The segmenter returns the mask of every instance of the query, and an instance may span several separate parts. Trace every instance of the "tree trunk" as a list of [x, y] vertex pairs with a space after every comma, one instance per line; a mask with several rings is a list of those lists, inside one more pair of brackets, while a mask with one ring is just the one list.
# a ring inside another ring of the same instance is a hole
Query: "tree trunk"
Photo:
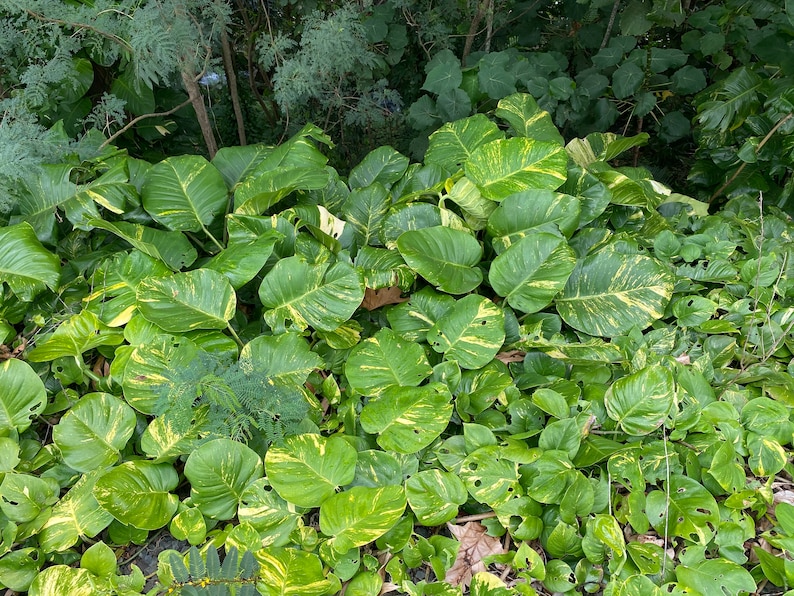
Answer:
[[184, 87], [188, 93], [191, 103], [193, 107], [205, 141], [210, 159], [214, 158], [217, 151], [217, 145], [212, 128], [199, 86], [192, 73], [182, 70], [181, 75]]

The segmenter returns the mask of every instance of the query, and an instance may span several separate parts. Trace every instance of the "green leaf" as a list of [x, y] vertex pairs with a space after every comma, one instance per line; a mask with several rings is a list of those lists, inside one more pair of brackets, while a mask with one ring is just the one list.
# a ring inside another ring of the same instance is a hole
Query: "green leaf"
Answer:
[[485, 365], [495, 357], [505, 340], [504, 311], [491, 301], [477, 295], [470, 295], [461, 299], [434, 324], [427, 333], [427, 341], [436, 352], [444, 353], [446, 360], [456, 360], [462, 368], [476, 369]]
[[139, 282], [146, 277], [160, 277], [170, 274], [171, 270], [162, 262], [138, 250], [133, 250], [128, 253], [119, 253], [106, 261], [97, 269], [91, 279], [94, 291], [85, 299], [88, 304], [87, 309], [96, 314], [103, 323], [111, 327], [118, 327], [127, 324], [137, 309], [136, 289]]
[[446, 386], [439, 384], [433, 384], [421, 387], [413, 387], [389, 386], [377, 397], [370, 399], [361, 412], [360, 421], [362, 427], [367, 433], [378, 434], [377, 442], [385, 450], [409, 454], [417, 452], [431, 444], [447, 427], [452, 411], [451, 396]]
[[203, 444], [190, 454], [185, 464], [184, 473], [191, 485], [191, 499], [206, 517], [222, 520], [231, 519], [237, 514], [238, 503], [245, 488], [252, 482], [263, 476], [263, 468], [261, 458], [253, 450], [242, 444], [225, 438], [218, 438]]
[[39, 548], [27, 547], [13, 551], [0, 558], [0, 583], [10, 591], [19, 592], [23, 592], [27, 591], [33, 581], [39, 574], [43, 562]]
[[421, 89], [438, 95], [446, 91], [458, 88], [462, 81], [462, 72], [459, 64], [449, 63], [446, 63], [437, 65], [430, 70]]
[[618, 379], [609, 387], [604, 397], [604, 403], [608, 415], [615, 420], [625, 433], [635, 436], [643, 436], [651, 433], [662, 425], [670, 412], [675, 399], [675, 388], [672, 375], [668, 369], [657, 365], [644, 368], [636, 372]]
[[297, 165], [286, 165], [259, 173], [260, 169], [268, 165], [267, 159], [254, 174], [237, 186], [234, 195], [234, 210], [235, 214], [254, 215], [262, 214], [293, 192], [297, 190], [319, 190], [325, 188], [329, 182], [329, 173], [321, 166], [309, 167], [305, 164]]
[[747, 117], [756, 112], [759, 106], [758, 92], [764, 81], [752, 69], [745, 67], [741, 67], [732, 72], [726, 79], [722, 80], [710, 94], [711, 100], [698, 103], [698, 111], [697, 120], [706, 132], [718, 132], [722, 134], [739, 127]]
[[266, 309], [264, 315], [266, 321], [276, 333], [282, 333], [289, 327], [303, 332], [310, 325], [318, 330], [332, 331], [351, 317], [364, 298], [364, 286], [361, 272], [346, 262], [311, 264], [297, 256], [280, 259], [263, 280], [259, 288], [259, 297]]
[[528, 190], [506, 197], [493, 212], [488, 219], [487, 229], [497, 254], [501, 254], [511, 245], [538, 229], [554, 233], [558, 231], [569, 238], [579, 225], [580, 201], [572, 196], [545, 190]]
[[671, 89], [676, 93], [682, 95], [688, 95], [696, 93], [704, 89], [707, 85], [707, 81], [705, 75], [702, 70], [691, 65], [687, 65], [679, 69], [671, 76]]
[[0, 431], [4, 434], [14, 431], [21, 433], [30, 427], [32, 418], [40, 413], [43, 409], [47, 402], [47, 394], [44, 384], [30, 365], [20, 359], [10, 358], [0, 363]]
[[607, 249], [580, 260], [570, 276], [561, 296], [555, 300], [557, 311], [566, 323], [578, 330], [590, 335], [613, 337], [623, 334], [634, 326], [643, 329], [662, 316], [673, 292], [673, 277], [666, 268], [650, 257], [639, 255], [628, 255]]
[[51, 514], [38, 534], [39, 546], [45, 552], [63, 551], [75, 545], [83, 537], [92, 538], [107, 527], [113, 519], [112, 515], [100, 507], [92, 492], [98, 478], [105, 470], [93, 470], [81, 476], [68, 492], [53, 506]]
[[438, 293], [428, 287], [412, 294], [408, 302], [394, 306], [387, 311], [387, 318], [392, 329], [408, 341], [416, 342], [425, 340], [427, 332], [437, 320], [455, 304], [455, 299], [450, 296]]
[[258, 577], [256, 586], [258, 593], [264, 596], [323, 596], [329, 593], [331, 582], [324, 577], [322, 561], [316, 554], [289, 548], [271, 547], [256, 551], [255, 557], [259, 565], [257, 573]]
[[464, 166], [465, 175], [479, 187], [484, 197], [499, 201], [514, 193], [526, 190], [530, 188], [555, 190], [566, 181], [568, 157], [563, 147], [557, 143], [538, 141], [531, 139], [517, 137], [509, 139], [493, 141], [482, 146], [475, 150]]
[[463, 89], [456, 88], [446, 90], [439, 95], [436, 100], [436, 104], [440, 117], [445, 120], [456, 120], [465, 117], [471, 113], [472, 109], [472, 105], [470, 97]]
[[405, 340], [388, 328], [383, 328], [372, 337], [361, 342], [352, 349], [345, 364], [345, 373], [351, 389], [357, 393], [368, 396], [376, 396], [381, 394], [392, 385], [415, 387], [431, 374], [432, 370], [421, 346]]
[[228, 279], [217, 271], [202, 268], [165, 277], [144, 279], [140, 282], [137, 288], [138, 310], [146, 319], [167, 331], [179, 333], [199, 329], [224, 329], [234, 315], [236, 308], [236, 295]]
[[259, 335], [243, 347], [240, 354], [240, 360], [247, 360], [260, 373], [275, 381], [296, 386], [303, 386], [312, 370], [324, 368], [324, 363], [321, 357], [311, 350], [306, 340], [297, 333], [286, 333], [274, 336]]
[[113, 82], [110, 89], [110, 93], [126, 102], [125, 108], [133, 114], [137, 116], [154, 113], [156, 106], [155, 97], [152, 87], [135, 74], [136, 68], [131, 65], [121, 71], [123, 72]]
[[504, 139], [504, 133], [490, 120], [483, 114], [477, 114], [470, 117], [445, 124], [429, 136], [429, 144], [425, 157], [425, 163], [429, 164], [434, 163], [443, 167], [446, 171], [453, 173], [460, 170], [475, 150], [481, 146], [495, 140]]
[[231, 189], [251, 175], [262, 161], [273, 152], [274, 148], [261, 144], [252, 144], [254, 145], [225, 147], [219, 149], [211, 162], [221, 174], [227, 187]]
[[29, 596], [92, 596], [97, 590], [92, 574], [87, 569], [77, 569], [63, 565], [57, 565], [47, 568], [35, 577], [30, 587]]
[[126, 462], [108, 471], [99, 478], [94, 486], [93, 493], [101, 507], [112, 514], [121, 523], [145, 530], [156, 530], [166, 525], [176, 512], [179, 504], [178, 496], [170, 492], [177, 488], [179, 481], [178, 474], [170, 464], [157, 464], [141, 460]]
[[657, 532], [680, 537], [703, 546], [710, 542], [720, 522], [720, 512], [714, 497], [700, 484], [695, 480], [681, 475], [672, 475], [663, 490], [655, 490], [648, 494], [646, 504], [647, 517]]
[[283, 546], [290, 543], [290, 534], [298, 525], [301, 515], [300, 510], [280, 497], [278, 493], [272, 489], [266, 478], [261, 478], [248, 485], [241, 495], [238, 516], [241, 523], [249, 523], [259, 532], [263, 539], [267, 539], [269, 543], [275, 546]]
[[733, 562], [723, 558], [719, 559], [701, 561], [696, 567], [680, 565], [675, 568], [678, 587], [696, 591], [701, 594], [720, 594], [726, 596], [731, 596], [742, 593], [755, 593], [757, 587], [752, 575], [746, 569]]
[[33, 228], [27, 222], [0, 228], [0, 246], [4, 247], [0, 255], [0, 283], [6, 282], [14, 293], [23, 301], [29, 302], [48, 287], [55, 292], [59, 284], [61, 271], [59, 258], [45, 249], [38, 240]]
[[343, 205], [343, 215], [348, 223], [353, 226], [362, 246], [380, 243], [378, 239], [382, 223], [388, 212], [391, 205], [391, 200], [388, 189], [377, 181], [368, 186], [353, 190], [348, 197]]
[[11, 473], [5, 473], [3, 480], [0, 484], [0, 509], [7, 518], [13, 522], [22, 523], [33, 521], [47, 507], [56, 503], [60, 496], [60, 487], [57, 481], [51, 478], [41, 478], [27, 474]]
[[545, 141], [557, 143], [563, 145], [565, 141], [554, 124], [549, 113], [540, 109], [536, 101], [530, 94], [522, 93], [516, 93], [500, 100], [495, 111], [496, 116], [508, 122], [517, 136], [527, 137], [539, 141]]
[[133, 409], [114, 396], [106, 393], [90, 393], [82, 397], [61, 419], [53, 429], [53, 440], [58, 447], [66, 464], [77, 471], [86, 472], [95, 469], [105, 468], [118, 462], [120, 454], [135, 430], [137, 420]]
[[626, 137], [612, 133], [590, 133], [583, 139], [572, 139], [566, 146], [566, 150], [576, 164], [584, 168], [590, 166], [595, 162], [605, 162], [610, 161], [625, 152], [633, 148], [645, 145], [650, 137], [646, 132], [630, 137]]
[[176, 271], [193, 263], [197, 257], [196, 250], [182, 232], [168, 232], [136, 224], [121, 221], [113, 223], [98, 219], [92, 219], [88, 222], [94, 227], [106, 230], [120, 237], [142, 252], [165, 263], [171, 270]]
[[101, 322], [95, 314], [89, 311], [83, 311], [78, 314], [72, 316], [58, 327], [54, 333], [41, 342], [29, 353], [28, 358], [31, 362], [40, 362], [51, 361], [61, 357], [70, 357], [80, 360], [83, 353], [100, 346], [107, 345], [118, 345], [124, 341], [122, 330], [112, 328]]
[[73, 197], [77, 189], [77, 185], [71, 182], [70, 178], [74, 165], [63, 164], [48, 164], [40, 166], [29, 176], [25, 185], [27, 192], [20, 192], [17, 201], [17, 205], [20, 215], [11, 219], [12, 224], [24, 221], [31, 225], [40, 241], [53, 244], [57, 241], [55, 225], [57, 208]]
[[617, 99], [624, 99], [631, 96], [638, 91], [644, 80], [645, 74], [643, 70], [633, 62], [625, 62], [612, 74], [612, 89], [614, 94]]
[[348, 181], [351, 189], [364, 188], [376, 182], [388, 188], [403, 176], [409, 165], [409, 159], [389, 146], [381, 146], [367, 154], [362, 161], [351, 169]]
[[227, 205], [227, 190], [226, 185], [219, 171], [203, 157], [194, 155], [170, 157], [156, 164], [147, 172], [141, 192], [142, 203], [147, 212], [157, 221], [170, 230], [198, 232], [210, 225], [215, 218], [224, 213]]
[[525, 313], [534, 313], [548, 306], [565, 285], [576, 264], [576, 257], [564, 238], [544, 232], [529, 231], [526, 235], [493, 260], [489, 273], [489, 282], [496, 293], [504, 297], [512, 307]]
[[516, 76], [504, 68], [493, 64], [485, 64], [486, 55], [480, 62], [480, 66], [478, 72], [478, 80], [480, 89], [492, 99], [501, 99], [516, 92]]
[[482, 272], [476, 267], [482, 256], [482, 248], [477, 240], [469, 233], [442, 226], [436, 226], [428, 228], [404, 232], [397, 240], [397, 247], [407, 264], [419, 274], [440, 290], [452, 294], [464, 294], [476, 288], [482, 281]]
[[234, 242], [230, 241], [224, 249], [204, 264], [203, 268], [216, 271], [226, 276], [234, 289], [239, 289], [254, 278], [264, 266], [270, 256], [277, 241], [283, 237], [279, 232], [272, 230], [264, 233], [253, 241], [245, 242]]
[[355, 449], [340, 436], [326, 438], [316, 434], [303, 434], [285, 438], [283, 446], [272, 446], [265, 455], [265, 462], [268, 480], [279, 495], [287, 501], [302, 507], [317, 507], [334, 494], [338, 487], [348, 484], [353, 481], [357, 456]]
[[425, 526], [439, 526], [451, 520], [458, 515], [459, 506], [465, 503], [467, 499], [467, 492], [464, 484], [455, 474], [435, 469], [429, 469], [414, 474], [404, 483], [408, 502], [419, 523]]
[[479, 448], [467, 456], [461, 464], [459, 475], [469, 493], [479, 502], [494, 507], [504, 504], [512, 498], [520, 495], [518, 464], [504, 456], [502, 447], [494, 445]]
[[388, 531], [402, 517], [406, 504], [406, 498], [403, 488], [399, 486], [389, 486], [381, 488], [355, 487], [332, 496], [324, 501], [320, 507], [320, 531], [331, 538], [328, 542], [336, 552], [346, 552], [352, 548], [373, 542]]

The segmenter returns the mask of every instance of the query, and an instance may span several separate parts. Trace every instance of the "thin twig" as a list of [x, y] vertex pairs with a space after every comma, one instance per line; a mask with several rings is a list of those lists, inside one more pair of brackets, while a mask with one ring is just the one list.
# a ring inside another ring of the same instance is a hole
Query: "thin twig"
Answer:
[[[743, 162], [737, 169], [733, 175], [716, 191], [708, 198], [708, 204], [711, 204], [714, 199], [721, 195], [723, 191], [733, 183], [747, 165], [748, 162]], [[756, 155], [777, 130], [790, 119], [794, 116], [794, 112], [788, 114], [776, 123], [774, 127], [769, 131], [756, 148], [755, 151]]]
[[462, 516], [454, 519], [453, 522], [457, 524], [472, 521], [477, 521], [491, 518], [496, 517], [497, 513], [493, 512], [488, 512], [479, 514], [475, 514], [466, 516]]
[[117, 138], [129, 130], [132, 126], [145, 119], [155, 117], [162, 117], [171, 115], [190, 104], [192, 100], [188, 99], [183, 102], [172, 109], [162, 112], [146, 114], [139, 116], [135, 118], [108, 138], [100, 147], [101, 149], [112, 143]]

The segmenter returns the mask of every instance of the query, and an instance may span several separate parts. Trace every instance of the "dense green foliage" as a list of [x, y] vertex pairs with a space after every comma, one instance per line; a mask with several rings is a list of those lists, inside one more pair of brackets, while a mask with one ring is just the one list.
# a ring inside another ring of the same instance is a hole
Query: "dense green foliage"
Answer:
[[353, 3], [276, 0], [166, 0], [146, 2], [110, 0], [2, 0], [5, 29], [0, 30], [0, 111], [0, 177], [7, 211], [31, 166], [76, 152], [83, 159], [96, 155], [106, 136], [136, 156], [155, 161], [169, 155], [204, 151], [211, 158], [219, 146], [282, 141], [311, 120], [335, 138], [332, 164], [355, 163], [373, 148], [387, 143], [416, 158], [422, 157], [429, 133], [444, 122], [494, 110], [497, 101], [517, 91], [531, 93], [568, 140], [595, 132], [650, 133], [649, 145], [623, 157], [625, 163], [650, 167], [657, 177], [711, 204], [760, 188], [768, 202], [792, 212], [792, 45], [794, 38], [791, 9], [783, 0], [707, 3], [638, 0], [607, 2], [518, 2], [511, 0]]
[[[377, 594], [383, 589], [409, 594], [526, 594], [581, 591], [614, 594], [713, 593], [715, 577], [729, 594], [752, 593], [763, 581], [787, 590], [791, 584], [792, 470], [786, 451], [792, 446], [792, 226], [785, 213], [763, 204], [763, 194], [733, 198], [719, 214], [707, 215], [706, 204], [672, 192], [641, 168], [610, 166], [648, 139], [597, 133], [564, 144], [550, 117], [526, 94], [501, 99], [491, 119], [481, 114], [444, 125], [430, 136], [425, 160], [415, 164], [388, 145], [375, 149], [342, 178], [319, 149], [331, 140], [313, 125], [280, 145], [221, 148], [213, 160], [185, 155], [150, 164], [108, 147], [102, 158], [41, 169], [35, 193], [13, 216], [18, 223], [1, 228], [2, 340], [8, 350], [0, 367], [0, 424], [2, 451], [0, 584], [35, 595], [176, 593]], [[112, 548], [145, 542], [160, 529], [196, 547], [179, 563], [176, 551], [162, 550], [155, 586], [137, 569], [121, 573]]]

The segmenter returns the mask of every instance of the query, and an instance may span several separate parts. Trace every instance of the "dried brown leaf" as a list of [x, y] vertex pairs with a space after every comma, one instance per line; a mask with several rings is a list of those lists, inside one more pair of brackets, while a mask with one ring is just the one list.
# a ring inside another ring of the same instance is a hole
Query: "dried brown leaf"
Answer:
[[366, 287], [364, 298], [362, 302], [362, 307], [370, 311], [385, 305], [396, 304], [409, 300], [401, 296], [402, 290], [397, 286], [390, 286], [390, 287], [374, 290]]
[[511, 350], [509, 351], [501, 352], [496, 355], [496, 359], [500, 360], [506, 364], [512, 362], [522, 362], [527, 352], [520, 350]]
[[499, 539], [486, 534], [486, 527], [478, 522], [469, 522], [463, 525], [447, 524], [449, 531], [460, 543], [456, 559], [453, 565], [446, 573], [444, 581], [454, 586], [462, 585], [467, 587], [470, 583], [473, 575], [479, 572], [486, 571], [486, 567], [482, 561], [483, 558], [490, 555], [503, 554], [507, 552]]

